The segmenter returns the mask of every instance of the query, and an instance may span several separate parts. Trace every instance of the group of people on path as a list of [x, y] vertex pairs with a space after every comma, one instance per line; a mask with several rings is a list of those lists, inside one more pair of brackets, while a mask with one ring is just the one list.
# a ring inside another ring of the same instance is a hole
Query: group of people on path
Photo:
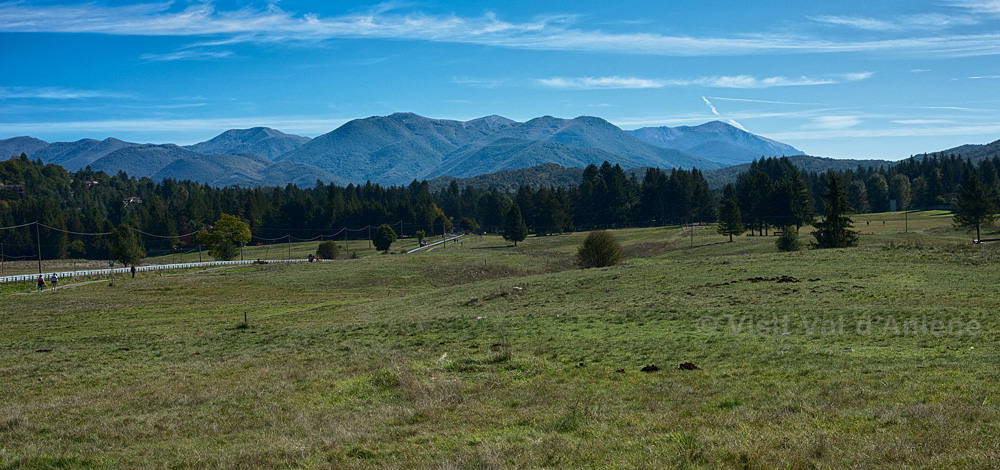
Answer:
[[[46, 284], [44, 277], [40, 274], [37, 280], [37, 289], [39, 293], [45, 290]], [[49, 280], [53, 289], [57, 289], [58, 281], [58, 276], [56, 273], [52, 273]], [[135, 266], [133, 265], [130, 270], [131, 276], [134, 279], [137, 271]]]
[[[38, 277], [37, 283], [39, 292], [43, 291], [45, 287], [45, 281], [41, 273]], [[50, 278], [50, 281], [53, 289], [57, 289], [58, 279], [57, 274], [53, 273]]]

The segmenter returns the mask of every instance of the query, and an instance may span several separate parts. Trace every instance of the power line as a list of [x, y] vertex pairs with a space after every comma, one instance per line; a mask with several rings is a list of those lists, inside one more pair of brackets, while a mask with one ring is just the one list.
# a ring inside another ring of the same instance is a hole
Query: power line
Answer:
[[38, 222], [34, 222], [42, 227], [52, 230], [74, 235], [87, 236], [100, 236], [109, 235], [113, 232], [93, 233], [88, 233], [71, 231], [54, 227], [49, 226], [45, 224]]

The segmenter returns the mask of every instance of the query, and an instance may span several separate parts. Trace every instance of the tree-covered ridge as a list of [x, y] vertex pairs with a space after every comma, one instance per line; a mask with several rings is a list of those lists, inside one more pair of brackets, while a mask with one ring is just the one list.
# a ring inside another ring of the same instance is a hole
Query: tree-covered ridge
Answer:
[[[359, 229], [363, 227], [402, 222], [404, 231], [428, 228], [443, 215], [425, 183], [415, 182], [408, 186], [383, 187], [377, 184], [334, 186], [317, 182], [311, 189], [292, 186], [263, 188], [215, 187], [186, 180], [165, 179], [157, 183], [149, 178], [133, 178], [122, 172], [112, 175], [86, 169], [71, 173], [59, 166], [17, 157], [0, 162], [0, 184], [23, 187], [23, 196], [19, 189], [5, 189], [0, 195], [0, 228], [39, 221], [42, 253], [43, 258], [73, 256], [107, 258], [107, 237], [83, 234], [108, 234], [125, 222], [141, 232], [147, 250], [167, 249], [179, 244], [194, 243], [186, 236], [217, 220], [223, 214], [234, 214], [246, 220], [258, 241], [290, 235], [300, 239], [332, 234], [347, 228]], [[7, 259], [33, 255], [36, 246], [34, 227], [0, 231], [0, 237]], [[353, 237], [366, 237], [368, 232], [339, 232], [341, 237], [348, 233]]]
[[[192, 243], [191, 235], [228, 213], [248, 221], [255, 242], [267, 242], [291, 236], [301, 240], [322, 236], [367, 238], [367, 228], [389, 223], [405, 237], [420, 230], [436, 235], [456, 224], [496, 232], [505, 229], [505, 215], [516, 205], [528, 230], [540, 235], [598, 228], [659, 225], [717, 221], [720, 204], [720, 192], [710, 190], [703, 171], [648, 168], [640, 175], [608, 162], [585, 167], [576, 185], [543, 187], [522, 186], [508, 191], [461, 186], [454, 180], [433, 193], [427, 181], [389, 187], [373, 184], [338, 186], [318, 182], [307, 189], [296, 186], [243, 188], [235, 186], [216, 187], [187, 180], [136, 178], [122, 172], [112, 175], [87, 169], [71, 173], [57, 165], [48, 165], [21, 156], [0, 163], [0, 227], [29, 226], [0, 231], [0, 242], [8, 259], [33, 256], [39, 238], [43, 257], [107, 257], [107, 235], [124, 222], [142, 233], [145, 249], [154, 251]], [[889, 211], [894, 200], [897, 208], [949, 208], [971, 176], [975, 174], [995, 203], [1000, 187], [1000, 158], [982, 159], [977, 164], [954, 155], [928, 155], [884, 167], [860, 167], [836, 173], [844, 185], [844, 196], [854, 212]], [[824, 206], [820, 197], [828, 192], [821, 173], [800, 170], [788, 157], [760, 159], [750, 164], [728, 191], [731, 202], [724, 212], [727, 226], [765, 235], [775, 228], [809, 225]]]

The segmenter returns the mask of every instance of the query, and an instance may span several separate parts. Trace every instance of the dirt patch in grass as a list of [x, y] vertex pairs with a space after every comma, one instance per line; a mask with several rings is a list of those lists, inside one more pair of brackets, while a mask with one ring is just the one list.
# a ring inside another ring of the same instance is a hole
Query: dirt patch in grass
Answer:
[[512, 277], [522, 277], [535, 274], [529, 271], [509, 266], [497, 265], [480, 265], [452, 266], [436, 265], [422, 268], [421, 272], [424, 277], [433, 284], [439, 286], [447, 286], [458, 285], [493, 279], [500, 279]]
[[671, 250], [673, 244], [669, 242], [642, 242], [623, 246], [622, 249], [624, 259], [628, 259], [652, 257]]

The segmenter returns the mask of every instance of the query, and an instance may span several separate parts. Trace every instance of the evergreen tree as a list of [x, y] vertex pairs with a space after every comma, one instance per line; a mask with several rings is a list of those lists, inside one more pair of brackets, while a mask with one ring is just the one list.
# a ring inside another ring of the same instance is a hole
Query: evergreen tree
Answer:
[[824, 209], [824, 220], [815, 224], [817, 231], [815, 232], [816, 246], [820, 248], [838, 248], [856, 246], [858, 242], [858, 232], [851, 230], [853, 222], [846, 214], [852, 210], [846, 196], [843, 180], [839, 174], [829, 171], [825, 177], [826, 192], [823, 197]]
[[736, 195], [735, 187], [731, 184], [727, 184], [724, 190], [724, 195], [719, 210], [717, 232], [722, 235], [728, 235], [731, 243], [734, 235], [741, 235], [745, 230]]
[[812, 203], [812, 198], [808, 186], [797, 170], [794, 169], [793, 176], [786, 180], [786, 188], [789, 199], [789, 207], [792, 217], [786, 224], [789, 222], [795, 225], [796, 231], [804, 225], [809, 225], [813, 223], [815, 218], [815, 209]]
[[517, 242], [525, 239], [528, 232], [527, 227], [521, 215], [520, 207], [516, 204], [513, 204], [505, 216], [504, 233], [504, 239], [513, 241], [515, 246], [517, 246]]
[[990, 188], [983, 184], [977, 175], [973, 174], [961, 189], [954, 207], [954, 214], [953, 223], [955, 227], [964, 228], [970, 231], [974, 227], [976, 231], [976, 241], [981, 240], [981, 225], [989, 226], [996, 220], [998, 207], [994, 204], [994, 195]]

